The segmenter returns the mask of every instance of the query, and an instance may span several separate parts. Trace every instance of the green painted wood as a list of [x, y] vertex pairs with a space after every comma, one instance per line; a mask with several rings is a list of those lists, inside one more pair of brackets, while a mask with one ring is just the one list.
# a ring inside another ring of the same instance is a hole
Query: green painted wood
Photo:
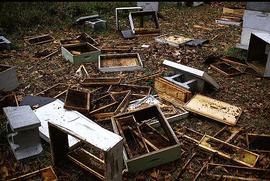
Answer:
[[132, 173], [139, 171], [145, 170], [151, 168], [179, 159], [181, 157], [181, 153], [180, 144], [178, 144], [162, 149], [146, 154], [143, 155], [132, 159], [125, 160], [127, 164], [128, 168], [128, 171]]
[[90, 62], [99, 60], [98, 59], [98, 57], [101, 53], [101, 51], [99, 50], [91, 52], [84, 53], [80, 55], [74, 55], [69, 52], [65, 47], [61, 47], [62, 55], [64, 58], [74, 64], [78, 64]]

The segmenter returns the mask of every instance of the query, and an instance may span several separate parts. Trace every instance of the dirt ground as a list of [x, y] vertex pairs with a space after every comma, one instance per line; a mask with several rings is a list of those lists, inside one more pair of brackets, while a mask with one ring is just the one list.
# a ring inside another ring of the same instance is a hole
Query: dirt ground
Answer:
[[[227, 77], [217, 72], [203, 62], [210, 54], [223, 55], [230, 48], [240, 41], [241, 27], [220, 25], [216, 24], [215, 20], [221, 16], [223, 5], [232, 5], [243, 6], [243, 3], [213, 3], [207, 4], [197, 7], [188, 7], [178, 8], [175, 6], [166, 6], [161, 9], [161, 14], [166, 18], [165, 20], [159, 19], [161, 34], [171, 33], [180, 34], [186, 37], [207, 39], [211, 42], [201, 47], [188, 47], [184, 46], [179, 48], [172, 47], [168, 45], [160, 45], [154, 41], [154, 36], [140, 36], [131, 40], [124, 40], [119, 32], [114, 29], [114, 16], [107, 20], [110, 28], [109, 33], [99, 34], [94, 34], [93, 37], [101, 44], [97, 47], [124, 46], [132, 47], [134, 52], [139, 52], [145, 68], [141, 71], [116, 73], [102, 73], [97, 70], [97, 62], [84, 64], [88, 72], [93, 77], [102, 75], [107, 76], [113, 76], [117, 75], [129, 80], [145, 75], [149, 75], [161, 70], [166, 70], [161, 64], [166, 59], [170, 60], [205, 71], [217, 81], [220, 86], [219, 90], [214, 92], [208, 93], [206, 95], [219, 100], [241, 107], [243, 112], [236, 126], [244, 128], [244, 131], [232, 143], [246, 149], [245, 136], [245, 132], [263, 134], [270, 134], [270, 126], [269, 122], [270, 112], [270, 88], [269, 79], [262, 78], [251, 75], [244, 74], [232, 77]], [[82, 32], [76, 29], [70, 29], [54, 31], [42, 30], [30, 32], [26, 36], [30, 36], [44, 34], [48, 33], [55, 37], [55, 41], [47, 44], [32, 46], [26, 44], [23, 39], [25, 37], [12, 37], [13, 42], [19, 45], [19, 50], [0, 52], [1, 64], [13, 65], [17, 67], [17, 74], [20, 84], [15, 92], [20, 102], [25, 95], [33, 95], [57, 83], [66, 83], [70, 85], [78, 84], [79, 80], [74, 75], [80, 65], [74, 65], [64, 59], [60, 52], [48, 59], [43, 60], [34, 57], [36, 52], [46, 49], [51, 51], [60, 49], [59, 41], [62, 39], [70, 38]], [[183, 137], [179, 137], [183, 153], [181, 159], [135, 175], [129, 174], [124, 174], [124, 179], [145, 180], [175, 180], [180, 169], [192, 153], [197, 152], [201, 155], [207, 155], [200, 158], [196, 158], [196, 162], [191, 166], [187, 168], [193, 176], [188, 175], [181, 177], [181, 180], [191, 180], [207, 159], [208, 155], [199, 149], [192, 143], [185, 141]], [[49, 145], [42, 141], [44, 151], [41, 155], [21, 161], [16, 161], [6, 141], [6, 133], [4, 124], [5, 120], [3, 114], [1, 114], [0, 165], [0, 179], [20, 175], [19, 173], [26, 173], [52, 164]], [[199, 116], [191, 114], [188, 118], [180, 121], [172, 126], [175, 130], [183, 126], [193, 129], [203, 134], [213, 135], [219, 130], [225, 126], [215, 121]], [[96, 180], [93, 177], [84, 171], [72, 165], [65, 165], [60, 168], [55, 168], [59, 180]], [[261, 154], [256, 167], [261, 168], [269, 168], [270, 164], [270, 158], [268, 154]], [[214, 155], [215, 162], [235, 164], [233, 161], [224, 160]], [[210, 180], [204, 169], [198, 179], [201, 180]], [[136, 84], [153, 86], [153, 80], [137, 82]], [[151, 46], [148, 48], [142, 48], [143, 43]]]

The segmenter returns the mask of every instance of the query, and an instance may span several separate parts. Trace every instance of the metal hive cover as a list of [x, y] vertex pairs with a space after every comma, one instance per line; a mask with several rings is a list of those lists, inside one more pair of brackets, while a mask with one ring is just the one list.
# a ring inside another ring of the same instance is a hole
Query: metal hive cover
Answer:
[[3, 108], [3, 110], [10, 124], [11, 130], [12, 128], [15, 132], [16, 131], [27, 129], [31, 129], [37, 127], [38, 127], [41, 125], [40, 121], [37, 117], [32, 110], [30, 106], [20, 106], [16, 107], [7, 107]]

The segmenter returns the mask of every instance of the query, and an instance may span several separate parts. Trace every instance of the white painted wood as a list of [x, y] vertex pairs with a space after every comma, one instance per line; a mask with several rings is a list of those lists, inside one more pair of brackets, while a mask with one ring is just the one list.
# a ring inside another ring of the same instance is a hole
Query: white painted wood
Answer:
[[249, 28], [242, 28], [241, 39], [240, 43], [242, 46], [246, 46], [248, 48], [249, 43], [250, 39], [251, 33], [258, 33], [256, 32], [262, 33], [266, 33], [266, 31], [262, 31], [257, 29]]
[[243, 28], [251, 28], [264, 31], [270, 31], [270, 13], [263, 12], [257, 11], [246, 10], [244, 11], [243, 22]]
[[159, 2], [137, 2], [137, 6], [140, 7], [144, 8], [143, 9], [143, 11], [154, 11], [158, 12], [159, 8]]
[[[41, 126], [39, 129], [42, 139], [44, 136], [46, 141], [49, 141], [49, 137], [48, 124], [49, 121], [59, 126], [63, 129], [66, 129], [73, 132], [79, 137], [84, 140], [101, 149], [102, 150], [107, 151], [120, 141], [123, 139], [119, 136], [103, 128], [77, 111], [67, 110], [63, 108], [64, 104], [63, 102], [57, 99], [57, 100], [39, 108], [34, 111], [36, 115], [41, 121]], [[78, 140], [71, 136], [68, 137], [69, 142], [69, 146], [72, 146], [78, 142]]]

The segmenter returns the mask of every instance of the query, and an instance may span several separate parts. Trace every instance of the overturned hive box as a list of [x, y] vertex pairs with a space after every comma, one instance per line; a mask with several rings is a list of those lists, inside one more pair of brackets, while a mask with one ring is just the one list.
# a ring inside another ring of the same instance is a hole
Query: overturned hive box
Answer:
[[234, 126], [237, 122], [241, 115], [242, 111], [242, 109], [238, 107], [232, 105], [225, 102], [214, 99], [202, 95], [196, 94], [198, 95], [193, 96], [191, 100], [185, 104], [184, 108], [191, 112], [201, 115], [206, 117], [220, 122], [229, 125]]
[[[51, 154], [54, 165], [58, 165], [62, 163], [67, 160], [67, 159], [76, 164], [90, 173], [94, 175], [98, 178], [102, 180], [111, 181], [122, 181], [123, 151], [123, 139], [119, 136], [105, 129], [98, 125], [94, 122], [88, 119], [77, 119], [76, 121], [64, 122], [61, 123], [52, 121], [48, 122], [50, 139], [51, 143]], [[68, 136], [76, 137], [80, 142], [72, 148], [69, 148], [68, 141]]]
[[16, 67], [5, 65], [1, 64], [0, 67], [0, 90], [5, 91], [11, 91], [15, 89], [19, 86], [19, 83], [17, 77], [16, 71]]
[[51, 42], [55, 40], [55, 38], [48, 34], [44, 34], [46, 35], [42, 35], [26, 39], [25, 41], [30, 45], [38, 45]]
[[249, 45], [248, 50], [248, 56], [246, 62], [249, 66], [253, 68], [257, 72], [264, 77], [270, 77], [270, 34], [268, 33], [251, 33]]
[[[130, 12], [129, 15], [129, 19], [131, 30], [133, 34], [149, 34], [158, 33], [160, 32], [158, 19], [157, 16], [157, 12], [155, 11], [138, 11], [136, 12]], [[150, 20], [155, 24], [150, 25], [150, 27], [146, 25], [145, 24], [144, 19], [145, 21], [145, 17], [150, 17], [149, 20]], [[138, 29], [137, 26], [138, 22], [134, 20], [137, 18], [141, 19], [140, 20], [140, 26]]]
[[[125, 147], [124, 154], [124, 160], [126, 165], [129, 172], [135, 172], [144, 170], [155, 167], [159, 165], [173, 161], [180, 158], [181, 153], [179, 141], [178, 140], [172, 129], [158, 106], [154, 105], [146, 108], [134, 111], [128, 113], [120, 114], [111, 118], [114, 132], [124, 137], [124, 143]], [[157, 119], [161, 125], [160, 129], [165, 132], [162, 134], [154, 129], [146, 123], [143, 122], [150, 119]]]
[[66, 109], [76, 110], [80, 112], [88, 112], [90, 109], [90, 92], [76, 90], [72, 89], [68, 89], [67, 93], [66, 94], [65, 102], [64, 107]]
[[89, 62], [93, 61], [97, 61], [100, 54], [100, 50], [94, 46], [88, 43], [79, 43], [81, 44], [66, 45], [61, 47], [63, 57], [67, 60], [74, 64], [81, 63]]
[[121, 54], [112, 54], [100, 55], [98, 58], [98, 69], [102, 72], [109, 72], [126, 71], [130, 71], [141, 70], [143, 67], [143, 65], [140, 57], [138, 53], [125, 53]]

